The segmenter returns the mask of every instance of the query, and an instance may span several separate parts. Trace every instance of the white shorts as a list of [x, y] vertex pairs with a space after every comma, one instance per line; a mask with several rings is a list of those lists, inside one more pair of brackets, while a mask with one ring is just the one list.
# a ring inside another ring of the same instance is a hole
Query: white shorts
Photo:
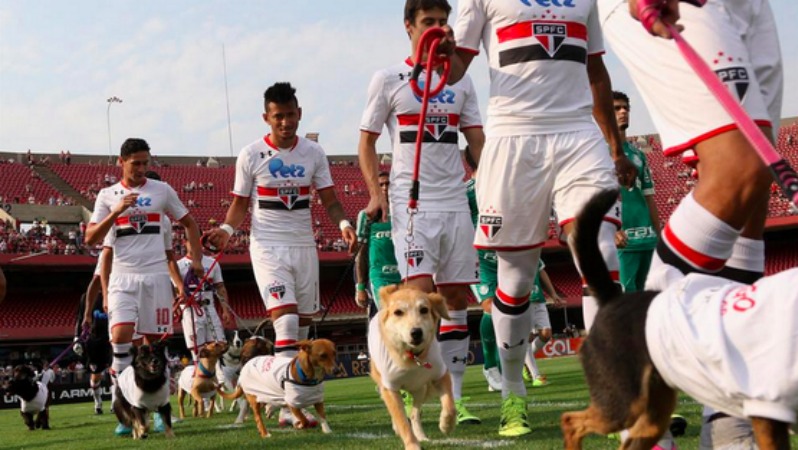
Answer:
[[119, 325], [134, 325], [136, 333], [143, 335], [168, 333], [173, 333], [172, 316], [172, 308], [173, 290], [169, 274], [140, 274], [118, 273], [112, 272], [109, 279], [108, 294], [108, 309], [109, 331]]
[[[206, 306], [201, 306], [202, 314], [200, 317], [193, 308], [187, 308], [183, 310], [181, 323], [187, 348], [192, 351], [195, 345], [201, 346], [209, 342], [218, 341], [226, 342], [223, 326], [216, 310], [212, 303]], [[196, 335], [193, 333], [196, 328]]]
[[[547, 240], [550, 214], [553, 207], [561, 224], [569, 223], [593, 195], [601, 191], [618, 187], [614, 166], [608, 147], [599, 130], [594, 129], [551, 134], [489, 137], [483, 149], [476, 183], [478, 204], [480, 209], [474, 244], [477, 248], [501, 251], [526, 250], [541, 247]], [[613, 208], [612, 214], [618, 213], [618, 219], [606, 218], [620, 226], [620, 211]]]
[[[599, 0], [604, 36], [629, 72], [644, 101], [662, 140], [666, 155], [674, 155], [718, 134], [737, 128], [734, 122], [685, 61], [673, 41], [650, 36], [639, 23], [631, 18], [626, 3], [615, 0]], [[710, 0], [702, 8], [680, 3], [680, 23], [685, 26], [684, 37], [726, 84], [732, 94], [759, 125], [774, 127], [774, 137], [779, 125], [782, 99], [783, 75], [779, 44], [774, 18], [767, 0]]]
[[320, 310], [320, 302], [318, 281], [319, 277], [319, 263], [316, 247], [268, 247], [258, 248], [253, 245], [250, 252], [254, 272], [257, 284], [268, 313], [274, 310], [288, 307], [296, 306], [300, 316], [311, 316]]
[[546, 303], [532, 303], [532, 330], [539, 331], [545, 329], [550, 329], [551, 325], [548, 311]]
[[392, 210], [392, 233], [396, 258], [402, 279], [431, 276], [437, 285], [473, 284], [479, 281], [477, 256], [471, 244], [474, 236], [474, 229], [469, 212], [439, 212], [421, 211], [416, 214], [414, 220], [414, 236], [412, 246], [406, 240], [409, 216], [406, 208], [396, 205]]

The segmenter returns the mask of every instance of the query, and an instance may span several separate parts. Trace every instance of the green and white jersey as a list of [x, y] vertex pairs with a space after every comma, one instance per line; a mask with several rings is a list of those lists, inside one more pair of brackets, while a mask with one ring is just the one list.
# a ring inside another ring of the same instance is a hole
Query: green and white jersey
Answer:
[[389, 283], [397, 283], [401, 282], [401, 277], [398, 270], [398, 265], [396, 260], [392, 238], [390, 217], [384, 222], [373, 222], [369, 220], [364, 209], [358, 213], [357, 224], [357, 236], [360, 243], [368, 243], [369, 247], [369, 277], [372, 282], [383, 281]]
[[535, 277], [534, 283], [530, 295], [530, 303], [546, 303], [545, 295], [544, 294], [540, 280], [540, 271], [544, 269], [545, 265], [542, 259], [539, 259], [538, 264], [537, 271]]
[[649, 195], [654, 195], [654, 187], [652, 178], [645, 154], [630, 143], [624, 142], [623, 147], [627, 158], [637, 167], [638, 173], [633, 188], [621, 188], [622, 212], [622, 228], [627, 236], [627, 246], [623, 249], [619, 249], [620, 252], [629, 251], [641, 251], [655, 249], [657, 241], [657, 235], [652, 224], [648, 207], [645, 197]]
[[466, 192], [473, 225], [476, 229], [478, 219], [479, 211], [477, 204], [476, 195], [476, 181], [473, 177], [466, 182]]

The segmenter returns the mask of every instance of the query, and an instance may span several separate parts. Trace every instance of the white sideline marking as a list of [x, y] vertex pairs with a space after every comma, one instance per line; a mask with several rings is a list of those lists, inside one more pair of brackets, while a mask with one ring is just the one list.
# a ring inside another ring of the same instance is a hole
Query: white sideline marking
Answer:
[[[497, 448], [511, 445], [514, 441], [506, 440], [507, 441], [489, 440], [463, 439], [450, 438], [438, 440], [434, 439], [428, 442], [439, 445], [454, 446], [462, 447], [463, 446], [475, 448]], [[340, 436], [348, 438], [373, 440], [387, 438], [394, 438], [394, 435], [360, 432], [355, 433], [345, 433]]]

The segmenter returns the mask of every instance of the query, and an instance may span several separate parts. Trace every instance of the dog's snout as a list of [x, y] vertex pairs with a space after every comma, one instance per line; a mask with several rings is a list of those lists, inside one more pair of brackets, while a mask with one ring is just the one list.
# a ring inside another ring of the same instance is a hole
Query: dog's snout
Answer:
[[423, 330], [420, 328], [413, 328], [410, 333], [411, 338], [414, 344], [418, 344], [422, 341], [423, 337]]

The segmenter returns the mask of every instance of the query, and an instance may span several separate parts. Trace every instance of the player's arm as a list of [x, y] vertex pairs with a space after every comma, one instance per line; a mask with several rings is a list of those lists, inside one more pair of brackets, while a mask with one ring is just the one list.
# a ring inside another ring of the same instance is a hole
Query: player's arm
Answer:
[[614, 113], [611, 81], [603, 61], [602, 54], [593, 54], [588, 56], [587, 70], [593, 98], [593, 115], [603, 134], [610, 148], [610, 152], [615, 164], [617, 175], [620, 183], [625, 186], [630, 186], [633, 182], [637, 171], [635, 167], [626, 156], [623, 149], [623, 142], [620, 136]]
[[[82, 316], [82, 321], [80, 322], [84, 325], [90, 325], [92, 321], [92, 312], [95, 300], [96, 300], [98, 295], [102, 294], [102, 286], [101, 275], [94, 275], [86, 290], [84, 308], [81, 312]], [[77, 330], [78, 334], [81, 330]]]
[[99, 199], [95, 203], [95, 207], [99, 209], [93, 214], [92, 219], [97, 218], [98, 222], [93, 221], [87, 225], [85, 240], [86, 245], [92, 246], [102, 241], [117, 219], [124, 211], [136, 203], [139, 193], [129, 193], [122, 198], [112, 210], [103, 206], [104, 202]]
[[220, 282], [214, 284], [216, 295], [222, 308], [223, 322], [230, 322], [230, 314], [231, 308], [229, 304], [228, 297], [228, 293], [225, 286], [224, 282]]
[[106, 313], [108, 310], [108, 288], [113, 256], [113, 249], [110, 247], [104, 247], [100, 256], [101, 260], [101, 267], [100, 276], [103, 299], [103, 308]]
[[558, 294], [545, 269], [540, 269], [539, 276], [543, 293], [553, 300], [555, 306], [558, 307], [564, 306], [565, 304]]
[[380, 136], [379, 134], [361, 130], [358, 148], [359, 165], [370, 196], [369, 202], [365, 210], [367, 215], [374, 220], [387, 221], [388, 201], [381, 189], [379, 185], [378, 177], [379, 171], [379, 163], [377, 154], [376, 143]]
[[472, 127], [461, 130], [466, 139], [471, 158], [479, 165], [482, 150], [485, 140], [485, 136], [482, 127]]
[[348, 244], [350, 253], [354, 252], [357, 242], [355, 231], [351, 224], [346, 218], [345, 212], [332, 187], [328, 187], [317, 191], [322, 204], [325, 208], [332, 223], [339, 224], [344, 241]]
[[166, 253], [167, 264], [170, 278], [175, 289], [177, 294], [178, 298], [182, 300], [185, 296], [183, 279], [180, 274], [180, 271], [175, 258], [174, 251], [170, 250], [167, 250]]
[[204, 269], [202, 265], [202, 249], [200, 241], [200, 233], [199, 228], [195, 220], [190, 214], [187, 214], [178, 220], [184, 226], [187, 238], [190, 244], [191, 250], [191, 254], [190, 254], [192, 269], [197, 277], [204, 277]]
[[649, 212], [651, 222], [655, 232], [659, 235], [661, 228], [661, 226], [657, 207], [653, 193], [652, 195], [646, 195], [644, 196]]

